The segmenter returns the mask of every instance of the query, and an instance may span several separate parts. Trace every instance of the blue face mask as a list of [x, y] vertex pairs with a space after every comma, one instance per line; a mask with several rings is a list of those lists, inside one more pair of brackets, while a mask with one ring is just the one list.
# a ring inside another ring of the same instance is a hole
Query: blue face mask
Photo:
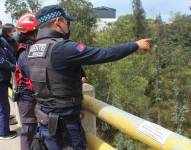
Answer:
[[17, 32], [13, 32], [12, 34], [12, 38], [16, 40], [18, 43], [19, 39], [19, 33]]

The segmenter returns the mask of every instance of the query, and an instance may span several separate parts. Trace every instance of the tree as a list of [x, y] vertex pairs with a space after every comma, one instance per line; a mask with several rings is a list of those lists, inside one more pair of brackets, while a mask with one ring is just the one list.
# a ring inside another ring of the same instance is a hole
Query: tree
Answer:
[[[145, 117], [146, 112], [144, 111], [148, 109], [149, 98], [144, 95], [145, 89], [147, 85], [148, 76], [151, 76], [153, 69], [151, 64], [152, 60], [149, 55], [137, 55], [135, 54], [116, 62], [109, 63], [97, 66], [95, 70], [93, 78], [93, 82], [96, 88], [96, 97], [114, 106], [123, 110], [142, 117]], [[131, 41], [135, 38], [133, 30], [134, 25], [132, 21], [134, 17], [131, 15], [124, 16], [120, 16], [116, 22], [100, 31], [96, 35], [97, 42], [96, 43], [97, 45], [107, 47], [116, 44], [122, 43], [126, 43], [127, 41]], [[99, 127], [103, 134], [102, 133], [103, 138], [109, 142], [113, 142], [117, 149], [122, 150], [126, 148], [130, 149], [130, 147], [133, 149], [139, 146], [134, 146], [137, 144], [127, 137], [120, 134], [109, 126], [104, 125], [106, 124], [101, 124]]]
[[74, 41], [79, 41], [83, 42], [87, 44], [92, 44], [93, 42], [93, 38], [95, 37], [94, 32], [94, 31], [96, 24], [96, 18], [94, 14], [93, 13], [93, 4], [86, 0], [70, 0], [64, 1], [66, 0], [61, 0], [60, 5], [63, 6], [67, 13], [71, 15], [72, 16], [74, 16], [75, 20], [76, 21], [72, 22], [71, 31], [72, 29], [71, 36], [72, 38], [76, 40]]
[[40, 4], [39, 0], [6, 0], [5, 3], [6, 11], [4, 12], [9, 13], [10, 13], [12, 18], [12, 20], [16, 20], [23, 14], [27, 12], [36, 12], [36, 10], [40, 8], [41, 4]]
[[141, 0], [133, 0], [132, 3], [133, 11], [133, 15], [134, 29], [134, 33], [136, 38], [143, 38], [145, 35], [146, 30], [145, 23], [145, 12], [142, 6]]

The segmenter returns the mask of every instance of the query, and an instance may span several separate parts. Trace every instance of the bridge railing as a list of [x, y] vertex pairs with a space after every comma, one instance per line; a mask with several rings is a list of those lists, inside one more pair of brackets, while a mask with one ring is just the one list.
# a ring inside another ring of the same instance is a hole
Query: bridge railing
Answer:
[[[116, 149], [96, 136], [96, 117], [104, 121], [120, 131], [121, 132], [129, 136], [142, 142], [155, 149], [164, 150], [191, 150], [191, 139], [185, 137], [164, 128], [154, 123], [150, 122], [114, 107], [94, 98], [95, 96], [95, 90], [91, 85], [85, 84], [83, 86], [84, 95], [83, 106], [83, 112], [84, 116], [82, 120], [83, 127], [85, 128], [86, 136], [87, 141], [89, 150], [112, 150]], [[11, 89], [9, 89], [9, 96], [13, 95]], [[16, 106], [18, 105], [13, 105]], [[11, 108], [14, 109], [16, 108]], [[18, 117], [18, 112], [17, 115]]]
[[[142, 142], [155, 149], [164, 150], [191, 150], [191, 139], [185, 137], [166, 129], [154, 123], [150, 122], [126, 112], [119, 109], [113, 106], [107, 104], [90, 96], [85, 94], [84, 96], [83, 105], [83, 109], [91, 113], [100, 119], [111, 125], [115, 128], [119, 130], [121, 132], [129, 136]], [[87, 140], [91, 147], [90, 143], [95, 145], [95, 141], [91, 138]], [[100, 145], [100, 147], [94, 147], [90, 150], [102, 150]], [[108, 147], [108, 150], [115, 148], [110, 148]], [[103, 144], [106, 144], [103, 142], [102, 140]], [[103, 150], [107, 150], [106, 148]]]

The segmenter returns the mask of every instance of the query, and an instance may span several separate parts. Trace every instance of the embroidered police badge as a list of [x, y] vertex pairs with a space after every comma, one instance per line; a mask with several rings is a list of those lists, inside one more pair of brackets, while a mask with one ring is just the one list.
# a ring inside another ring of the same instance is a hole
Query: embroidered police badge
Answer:
[[46, 54], [49, 44], [41, 43], [43, 44], [35, 44], [31, 46], [28, 56], [28, 58], [43, 58], [47, 55]]
[[86, 47], [87, 46], [82, 43], [78, 43], [76, 47], [76, 48], [79, 52], [83, 52], [86, 48]]

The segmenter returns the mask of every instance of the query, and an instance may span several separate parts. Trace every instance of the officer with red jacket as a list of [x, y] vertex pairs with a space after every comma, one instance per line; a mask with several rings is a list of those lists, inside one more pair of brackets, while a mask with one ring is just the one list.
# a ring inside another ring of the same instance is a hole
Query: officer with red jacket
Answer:
[[16, 69], [16, 77], [18, 89], [19, 96], [18, 103], [22, 126], [21, 133], [21, 150], [30, 150], [33, 138], [36, 132], [37, 123], [34, 110], [36, 103], [34, 96], [33, 88], [31, 82], [29, 78], [29, 72], [28, 61], [27, 57], [29, 48], [34, 42], [36, 37], [38, 24], [36, 19], [34, 15], [32, 14], [29, 13], [22, 15], [19, 19], [17, 23], [17, 30], [19, 34], [19, 46], [17, 52], [17, 63], [18, 65]]
[[39, 10], [36, 14], [40, 30], [38, 31], [37, 40], [30, 48], [28, 56], [30, 69], [30, 78], [32, 82], [35, 95], [39, 108], [37, 115], [37, 119], [40, 124], [40, 134], [49, 150], [61, 150], [65, 148], [68, 148], [76, 150], [86, 150], [86, 143], [84, 131], [81, 125], [80, 116], [81, 106], [83, 97], [82, 94], [82, 83], [81, 78], [82, 76], [81, 65], [89, 65], [103, 63], [118, 60], [131, 54], [139, 49], [149, 53], [150, 50], [149, 39], [143, 39], [133, 43], [118, 45], [112, 47], [106, 48], [89, 47], [81, 43], [70, 40], [65, 40], [64, 38], [69, 32], [70, 21], [74, 19], [71, 17], [66, 15], [63, 9], [57, 5], [50, 5]]

